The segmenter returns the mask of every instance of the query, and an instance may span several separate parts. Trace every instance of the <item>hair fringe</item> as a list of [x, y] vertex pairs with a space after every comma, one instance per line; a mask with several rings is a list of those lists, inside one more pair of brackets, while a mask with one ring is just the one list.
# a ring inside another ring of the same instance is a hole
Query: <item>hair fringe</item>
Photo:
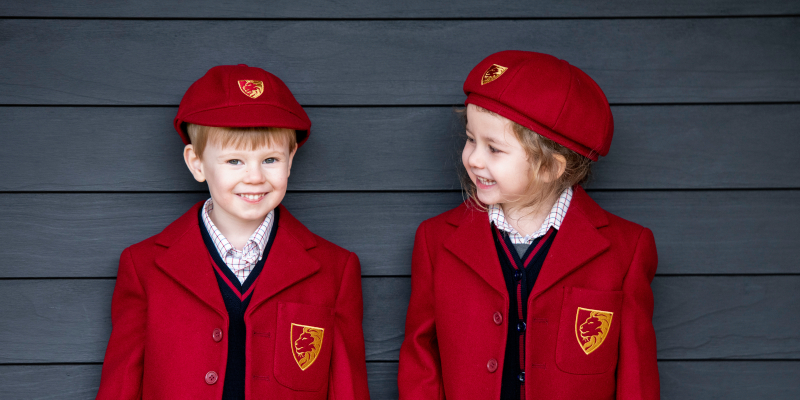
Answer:
[[[512, 130], [525, 151], [530, 161], [530, 168], [529, 172], [531, 177], [525, 196], [527, 200], [522, 207], [531, 208], [534, 213], [542, 206], [549, 207], [543, 203], [549, 199], [556, 197], [567, 188], [577, 185], [583, 185], [589, 181], [593, 164], [592, 160], [552, 140], [547, 138], [524, 126], [513, 121], [509, 120], [512, 125]], [[468, 206], [473, 206], [484, 211], [488, 208], [477, 197], [477, 188], [470, 178], [463, 163], [459, 163], [459, 175], [463, 193]], [[556, 178], [557, 170], [556, 154], [564, 157], [566, 161], [566, 168], [560, 177]], [[467, 117], [466, 108], [456, 110], [465, 128], [467, 123]], [[478, 111], [485, 112], [506, 119], [500, 115], [484, 108], [475, 105]], [[550, 183], [537, 179], [542, 173], [550, 174]]]
[[283, 144], [288, 144], [290, 153], [295, 151], [297, 147], [296, 131], [288, 128], [262, 127], [221, 127], [207, 126], [188, 123], [186, 129], [192, 145], [197, 156], [201, 157], [209, 141], [216, 143], [225, 148], [230, 146], [239, 149], [251, 150], [265, 146], [271, 146], [276, 143]]

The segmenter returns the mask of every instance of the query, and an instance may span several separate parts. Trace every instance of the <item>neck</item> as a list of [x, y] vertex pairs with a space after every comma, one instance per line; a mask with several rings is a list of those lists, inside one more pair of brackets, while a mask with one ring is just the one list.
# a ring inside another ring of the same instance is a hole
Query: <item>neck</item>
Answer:
[[244, 247], [249, 239], [263, 221], [263, 219], [256, 221], [244, 221], [229, 215], [223, 211], [214, 208], [209, 213], [209, 217], [216, 227], [234, 248], [241, 251]]
[[542, 225], [548, 216], [553, 206], [559, 198], [559, 194], [537, 204], [526, 207], [515, 206], [514, 204], [506, 203], [501, 203], [500, 205], [503, 211], [506, 221], [519, 233], [523, 236], [529, 235], [537, 231]]

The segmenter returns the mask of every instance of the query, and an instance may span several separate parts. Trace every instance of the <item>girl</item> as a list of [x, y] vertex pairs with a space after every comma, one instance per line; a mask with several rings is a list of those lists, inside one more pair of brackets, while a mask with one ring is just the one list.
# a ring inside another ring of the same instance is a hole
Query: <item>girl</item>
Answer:
[[606, 97], [591, 77], [566, 62], [541, 53], [506, 51], [491, 55], [473, 69], [464, 85], [466, 97], [466, 140], [461, 158], [466, 172], [464, 186], [469, 198], [460, 206], [422, 223], [417, 231], [412, 262], [412, 292], [406, 322], [405, 339], [400, 352], [399, 381], [400, 399], [659, 399], [655, 336], [652, 324], [653, 300], [650, 285], [658, 263], [652, 231], [604, 211], [581, 189], [594, 160], [607, 154], [613, 134], [613, 121]]

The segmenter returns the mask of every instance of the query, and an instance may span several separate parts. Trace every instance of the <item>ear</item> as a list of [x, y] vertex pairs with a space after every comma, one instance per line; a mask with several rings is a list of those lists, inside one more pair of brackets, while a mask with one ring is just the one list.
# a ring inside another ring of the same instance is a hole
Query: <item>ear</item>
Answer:
[[564, 156], [559, 154], [555, 154], [553, 159], [557, 162], [556, 163], [555, 167], [557, 168], [556, 179], [557, 180], [561, 178], [565, 171], [567, 162], [565, 157]]
[[553, 165], [551, 166], [555, 171], [540, 171], [539, 178], [543, 181], [549, 183], [558, 180], [564, 174], [566, 167], [566, 158], [559, 154], [553, 154]]
[[287, 177], [290, 176], [293, 159], [297, 151], [298, 147], [297, 146], [289, 153], [288, 158]]
[[183, 154], [185, 162], [188, 168], [194, 177], [198, 182], [204, 182], [206, 179], [203, 170], [202, 162], [200, 158], [194, 151], [193, 145], [190, 144], [185, 146]]

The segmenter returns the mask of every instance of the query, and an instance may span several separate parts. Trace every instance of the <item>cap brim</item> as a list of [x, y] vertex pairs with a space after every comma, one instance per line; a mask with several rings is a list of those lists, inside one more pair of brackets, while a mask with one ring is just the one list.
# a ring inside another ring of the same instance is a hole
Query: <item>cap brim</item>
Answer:
[[300, 117], [282, 108], [273, 105], [263, 104], [253, 104], [224, 107], [202, 111], [174, 120], [175, 127], [186, 145], [190, 143], [189, 139], [182, 123], [190, 123], [200, 125], [222, 127], [269, 127], [293, 129], [297, 131], [297, 143], [299, 148], [309, 137], [310, 124]]
[[559, 133], [535, 120], [528, 117], [514, 109], [494, 100], [475, 93], [470, 93], [464, 105], [472, 104], [486, 109], [524, 126], [545, 137], [597, 162], [599, 154], [591, 149], [564, 136]]

